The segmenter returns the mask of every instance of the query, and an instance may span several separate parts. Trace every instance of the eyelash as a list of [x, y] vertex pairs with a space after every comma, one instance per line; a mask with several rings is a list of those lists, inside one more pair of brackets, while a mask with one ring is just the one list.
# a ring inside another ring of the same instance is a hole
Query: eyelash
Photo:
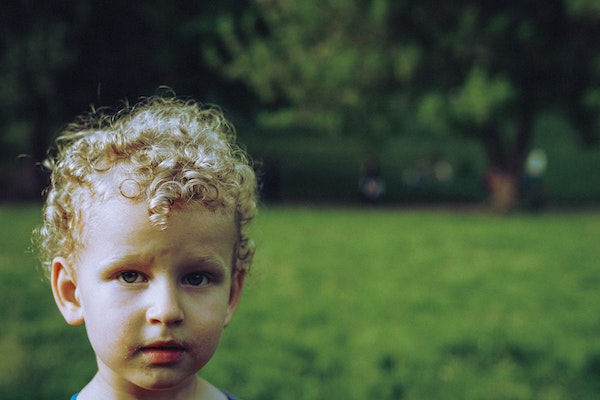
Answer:
[[[126, 271], [119, 273], [117, 276], [118, 281], [125, 284], [130, 284], [146, 282], [147, 280], [141, 273], [134, 271]], [[139, 278], [143, 278], [142, 282], [137, 282]]]
[[[182, 282], [191, 286], [203, 286], [209, 283], [211, 283], [211, 279], [210, 278], [207, 274], [199, 272], [194, 272], [188, 274], [183, 277]], [[198, 279], [199, 277], [201, 281], [200, 283], [192, 283], [192, 280], [194, 280]]]
[[[194, 287], [207, 285], [212, 282], [211, 278], [208, 274], [200, 272], [193, 272], [185, 275], [182, 279], [182, 284], [192, 286]], [[122, 271], [117, 276], [117, 280], [121, 283], [129, 285], [131, 284], [142, 283], [149, 281], [142, 273], [135, 271]], [[193, 283], [199, 278], [201, 282], [197, 283]]]

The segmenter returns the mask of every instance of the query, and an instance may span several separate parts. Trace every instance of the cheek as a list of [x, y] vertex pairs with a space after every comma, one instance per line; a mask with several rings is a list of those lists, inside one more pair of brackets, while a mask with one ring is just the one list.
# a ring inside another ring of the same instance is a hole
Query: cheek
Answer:
[[96, 356], [108, 365], [117, 365], [129, 356], [131, 350], [140, 340], [139, 318], [127, 308], [123, 306], [107, 305], [100, 302], [94, 302], [94, 307], [88, 307], [85, 311], [85, 327], [90, 344]]
[[83, 310], [84, 321], [91, 341], [96, 338], [102, 339], [106, 336], [111, 336], [116, 339], [119, 334], [130, 329], [130, 325], [136, 321], [136, 316], [130, 301], [126, 301], [111, 293], [101, 290], [96, 290], [91, 292], [87, 291], [81, 297], [81, 302]]
[[195, 303], [191, 304], [186, 310], [184, 323], [188, 328], [197, 333], [199, 338], [204, 337], [206, 341], [213, 336], [217, 336], [217, 340], [223, 330], [228, 312], [228, 305], [227, 298], [220, 297], [210, 302]]
[[196, 368], [199, 370], [207, 364], [217, 350], [224, 329], [222, 320], [215, 320], [214, 323], [208, 324], [204, 321], [203, 325], [197, 325], [193, 332], [193, 339], [192, 339], [194, 351], [194, 358], [196, 361]]
[[185, 310], [185, 322], [196, 330], [211, 331], [217, 329], [222, 329], [223, 324], [227, 311], [227, 305], [225, 301], [217, 301], [208, 303], [207, 302], [199, 303], [195, 303]]

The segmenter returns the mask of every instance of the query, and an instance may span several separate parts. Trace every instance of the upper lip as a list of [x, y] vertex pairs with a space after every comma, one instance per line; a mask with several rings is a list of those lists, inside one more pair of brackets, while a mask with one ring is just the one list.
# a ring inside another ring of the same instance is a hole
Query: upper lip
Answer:
[[156, 341], [152, 341], [145, 344], [140, 347], [140, 350], [156, 349], [175, 350], [185, 350], [186, 346], [181, 342], [174, 340], [158, 340]]

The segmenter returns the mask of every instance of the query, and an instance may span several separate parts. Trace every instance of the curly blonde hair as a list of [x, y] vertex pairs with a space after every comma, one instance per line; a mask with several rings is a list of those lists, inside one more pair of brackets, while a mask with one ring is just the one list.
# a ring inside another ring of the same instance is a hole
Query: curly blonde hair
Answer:
[[[82, 248], [83, 221], [86, 211], [94, 201], [102, 201], [115, 193], [116, 185], [121, 196], [137, 201], [147, 201], [150, 222], [162, 230], [166, 228], [172, 206], [198, 203], [209, 209], [234, 210], [238, 237], [235, 250], [234, 271], [250, 269], [255, 248], [245, 229], [257, 212], [256, 177], [246, 153], [235, 142], [235, 130], [218, 107], [204, 105], [192, 100], [155, 96], [144, 99], [132, 107], [125, 103], [118, 111], [95, 110], [80, 117], [66, 128], [57, 139], [43, 165], [51, 171], [42, 224], [35, 234], [42, 263], [46, 274], [50, 274], [52, 258], [59, 256], [70, 258]], [[120, 181], [114, 182], [114, 176], [118, 176]]]

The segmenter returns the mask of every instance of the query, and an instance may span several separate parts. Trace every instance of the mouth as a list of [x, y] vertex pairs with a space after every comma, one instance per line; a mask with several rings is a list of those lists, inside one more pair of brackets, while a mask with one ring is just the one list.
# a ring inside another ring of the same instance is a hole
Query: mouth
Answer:
[[147, 362], [153, 365], [163, 365], [174, 364], [180, 361], [184, 356], [186, 352], [186, 348], [182, 343], [170, 341], [168, 342], [154, 342], [139, 348], [139, 352]]

